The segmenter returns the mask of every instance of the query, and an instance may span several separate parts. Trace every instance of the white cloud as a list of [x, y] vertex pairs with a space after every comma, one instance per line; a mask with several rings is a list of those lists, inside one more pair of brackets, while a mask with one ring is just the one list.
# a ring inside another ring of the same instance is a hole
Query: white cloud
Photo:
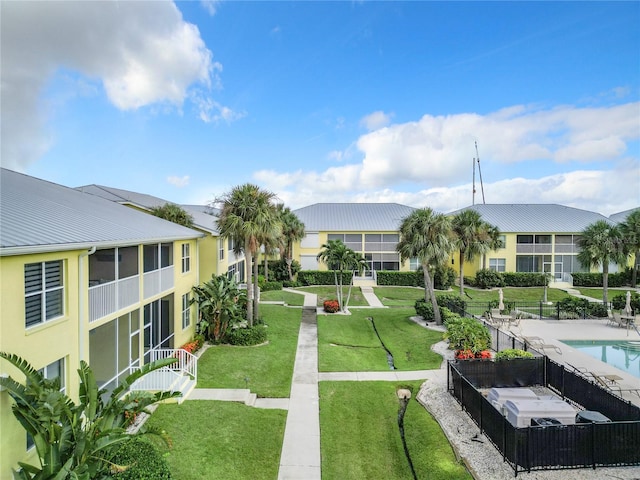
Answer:
[[175, 186], [179, 188], [181, 188], [185, 187], [189, 185], [190, 178], [189, 175], [186, 175], [181, 177], [175, 176], [171, 176], [167, 177], [167, 183], [168, 183]]
[[174, 3], [166, 1], [142, 2], [75, 2], [29, 1], [29, 2], [2, 2], [1, 28], [2, 56], [2, 162], [9, 168], [21, 169], [44, 153], [51, 143], [51, 136], [45, 131], [47, 116], [40, 103], [44, 87], [55, 72], [64, 68], [101, 83], [110, 102], [120, 110], [131, 110], [153, 104], [165, 104], [180, 108], [187, 97], [189, 89], [200, 88], [204, 92], [219, 83], [218, 73], [220, 66], [212, 61], [212, 54], [206, 47], [196, 26], [185, 21]]
[[388, 126], [391, 122], [392, 114], [386, 114], [382, 111], [376, 111], [364, 117], [360, 121], [360, 125], [370, 131], [378, 129], [384, 127]]
[[201, 0], [201, 4], [204, 8], [209, 14], [209, 15], [214, 16], [216, 13], [218, 4], [221, 3], [220, 0]]
[[[361, 136], [356, 143], [361, 159], [358, 163], [352, 153], [348, 156], [332, 151], [328, 157], [342, 160], [342, 164], [322, 171], [283, 173], [272, 171], [257, 172], [255, 178], [295, 207], [317, 202], [364, 201], [376, 202], [393, 201], [414, 206], [429, 205], [442, 211], [448, 211], [471, 204], [471, 161], [475, 156], [474, 141], [478, 141], [484, 171], [499, 172], [509, 170], [511, 164], [519, 163], [519, 172], [530, 172], [527, 178], [513, 178], [483, 183], [488, 203], [559, 203], [609, 214], [640, 205], [640, 159], [627, 151], [630, 143], [640, 140], [640, 103], [628, 103], [616, 106], [599, 108], [579, 108], [568, 106], [546, 109], [523, 106], [514, 106], [484, 115], [470, 113], [446, 116], [425, 115], [418, 121], [387, 126]], [[541, 162], [560, 173], [539, 178], [534, 176]], [[604, 166], [608, 169], [595, 169], [594, 162]], [[475, 202], [482, 202], [479, 187]]]

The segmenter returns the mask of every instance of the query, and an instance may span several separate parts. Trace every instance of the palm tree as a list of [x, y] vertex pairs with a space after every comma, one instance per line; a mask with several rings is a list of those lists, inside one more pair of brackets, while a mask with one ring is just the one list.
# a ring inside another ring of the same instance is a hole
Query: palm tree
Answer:
[[208, 340], [218, 343], [223, 340], [229, 329], [236, 320], [241, 317], [241, 311], [244, 297], [246, 293], [238, 288], [234, 280], [224, 275], [212, 275], [211, 279], [199, 286], [191, 287], [194, 295], [191, 303], [197, 303], [199, 314], [199, 333], [205, 333]]
[[305, 225], [288, 207], [284, 207], [284, 204], [278, 204], [277, 207], [282, 226], [282, 234], [281, 239], [282, 243], [281, 247], [281, 257], [286, 261], [289, 278], [289, 280], [293, 281], [293, 275], [291, 266], [293, 259], [293, 244], [303, 239], [305, 235]]
[[634, 260], [632, 270], [631, 286], [634, 287], [637, 285], [637, 274], [640, 267], [640, 209], [636, 209], [627, 216], [620, 226], [622, 233], [623, 233], [628, 250], [633, 254]]
[[192, 215], [190, 214], [179, 205], [172, 203], [165, 203], [164, 205], [152, 208], [151, 211], [153, 215], [164, 219], [187, 227], [192, 228], [194, 224]]
[[620, 264], [625, 263], [628, 256], [621, 229], [603, 220], [599, 220], [588, 226], [581, 232], [581, 236], [577, 243], [581, 250], [577, 256], [578, 261], [583, 265], [591, 267], [598, 267], [602, 266], [603, 276], [603, 303], [608, 305], [608, 283], [609, 263], [614, 262]]
[[459, 251], [459, 277], [460, 295], [464, 295], [464, 280], [463, 273], [465, 260], [471, 262], [477, 255], [484, 255], [491, 249], [492, 241], [490, 230], [494, 227], [482, 220], [481, 214], [474, 210], [468, 209], [459, 213], [452, 218], [452, 230], [455, 236], [455, 244]]
[[354, 252], [350, 249], [340, 240], [330, 240], [321, 246], [321, 251], [317, 256], [318, 260], [326, 264], [328, 268], [334, 272], [334, 277], [337, 299], [340, 307], [340, 311], [344, 312], [343, 291], [343, 271], [348, 268], [352, 261]]
[[274, 205], [275, 194], [252, 184], [246, 184], [235, 187], [215, 202], [221, 204], [217, 224], [221, 237], [235, 239], [239, 249], [245, 253], [245, 265], [247, 288], [247, 318], [249, 326], [253, 326], [257, 313], [257, 297], [254, 293], [253, 284], [254, 280], [252, 272], [253, 259], [261, 244], [263, 238], [277, 233], [280, 227], [276, 217]]
[[400, 229], [400, 240], [395, 249], [400, 253], [402, 261], [413, 258], [418, 258], [422, 267], [425, 286], [425, 301], [430, 300], [433, 307], [436, 324], [441, 325], [442, 321], [438, 307], [430, 272], [431, 268], [441, 265], [448, 259], [454, 248], [454, 242], [449, 218], [441, 214], [437, 214], [431, 209], [427, 207], [414, 211], [402, 221]]
[[356, 272], [361, 275], [363, 271], [367, 270], [369, 267], [367, 260], [360, 254], [351, 249], [347, 249], [347, 255], [345, 263], [345, 268], [351, 270], [351, 278], [348, 291], [347, 298], [345, 302], [344, 309], [346, 312], [350, 300], [352, 289]]
[[23, 359], [13, 354], [0, 352], [0, 357], [13, 365], [25, 378], [24, 385], [11, 377], [0, 377], [0, 384], [15, 402], [12, 408], [15, 417], [34, 440], [39, 466], [20, 463], [21, 472], [14, 472], [14, 478], [21, 480], [110, 478], [109, 474], [115, 470], [124, 471], [128, 466], [114, 465], [111, 461], [115, 452], [121, 444], [135, 437], [125, 432], [129, 414], [138, 414], [154, 403], [179, 396], [179, 392], [156, 392], [128, 391], [130, 386], [138, 379], [150, 372], [175, 362], [176, 358], [168, 358], [147, 364], [127, 377], [110, 395], [105, 403], [103, 399], [106, 391], [98, 389], [94, 374], [86, 362], [81, 361], [78, 371], [80, 380], [77, 404], [61, 390], [59, 378], [48, 380]]

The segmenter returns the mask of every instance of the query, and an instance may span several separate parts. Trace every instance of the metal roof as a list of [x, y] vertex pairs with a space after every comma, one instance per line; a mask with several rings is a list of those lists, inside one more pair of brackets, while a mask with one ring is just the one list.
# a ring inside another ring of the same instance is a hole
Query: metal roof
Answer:
[[556, 233], [580, 233], [589, 225], [599, 220], [611, 222], [608, 218], [598, 213], [556, 204], [477, 204], [447, 214], [454, 215], [461, 211], [472, 209], [481, 214], [483, 220], [497, 227], [501, 232]]
[[333, 232], [342, 232], [387, 231], [394, 232], [398, 231], [403, 219], [413, 212], [415, 208], [395, 203], [318, 203], [292, 211], [305, 225], [305, 231], [310, 232], [326, 231]]
[[[92, 184], [79, 187], [75, 189], [85, 193], [89, 193], [122, 204], [129, 204], [141, 208], [149, 210], [156, 207], [160, 207], [168, 203], [174, 203], [164, 199], [150, 195], [101, 185]], [[213, 235], [219, 235], [216, 222], [216, 215], [219, 210], [203, 205], [179, 205], [185, 210], [192, 215], [194, 223], [194, 227], [212, 234]]]
[[620, 223], [625, 221], [628, 215], [635, 211], [639, 209], [640, 207], [632, 209], [612, 214], [609, 217], [610, 220], [616, 223]]
[[92, 195], [67, 187], [2, 168], [0, 174], [0, 255], [9, 255], [88, 248], [159, 242], [202, 237], [202, 233]]

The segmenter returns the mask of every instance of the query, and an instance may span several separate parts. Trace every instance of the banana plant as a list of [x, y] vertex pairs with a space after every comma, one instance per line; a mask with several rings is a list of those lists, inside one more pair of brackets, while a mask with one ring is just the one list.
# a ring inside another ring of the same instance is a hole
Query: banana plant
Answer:
[[246, 292], [239, 289], [235, 281], [223, 275], [213, 275], [211, 279], [201, 285], [192, 288], [194, 295], [191, 303], [197, 303], [200, 314], [200, 321], [206, 329], [206, 337], [215, 343], [222, 341], [233, 324], [242, 320], [243, 306], [246, 302]]
[[13, 480], [75, 480], [108, 479], [110, 473], [126, 470], [127, 466], [114, 464], [111, 460], [118, 446], [134, 437], [126, 433], [127, 412], [136, 414], [145, 411], [148, 406], [160, 401], [179, 396], [180, 392], [152, 392], [128, 391], [129, 387], [138, 379], [147, 374], [175, 362], [176, 358], [168, 358], [147, 364], [128, 376], [118, 387], [111, 392], [106, 402], [102, 400], [107, 390], [98, 388], [95, 376], [87, 363], [81, 360], [78, 372], [80, 379], [78, 404], [60, 390], [59, 379], [48, 380], [25, 360], [14, 354], [0, 352], [0, 357], [13, 365], [25, 376], [24, 385], [11, 377], [0, 377], [0, 383], [15, 402], [12, 407], [13, 414], [27, 432], [33, 437], [40, 465], [35, 465], [19, 462], [20, 470], [13, 470]]

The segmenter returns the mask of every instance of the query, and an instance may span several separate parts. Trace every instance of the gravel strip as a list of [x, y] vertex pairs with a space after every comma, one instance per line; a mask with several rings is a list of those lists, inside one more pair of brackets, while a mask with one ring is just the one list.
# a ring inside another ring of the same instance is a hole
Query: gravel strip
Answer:
[[[476, 480], [498, 480], [515, 478], [514, 471], [485, 435], [479, 433], [479, 429], [453, 396], [447, 392], [446, 384], [434, 380], [424, 382], [416, 398], [433, 416], [439, 423], [457, 455], [465, 464]], [[546, 471], [519, 472], [518, 476], [526, 480], [604, 480], [609, 479], [632, 480], [640, 480], [640, 467], [617, 467], [619, 468], [573, 469]], [[453, 358], [453, 352], [448, 349], [448, 344], [443, 341], [432, 346], [432, 350], [442, 355], [445, 361]], [[442, 331], [441, 327], [433, 328]]]

